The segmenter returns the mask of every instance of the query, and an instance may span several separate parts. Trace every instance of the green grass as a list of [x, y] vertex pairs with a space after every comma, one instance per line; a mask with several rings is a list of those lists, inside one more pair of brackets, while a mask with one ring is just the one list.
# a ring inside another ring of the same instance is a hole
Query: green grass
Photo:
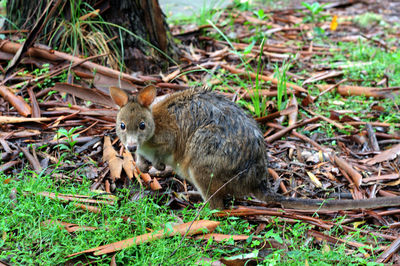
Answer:
[[[398, 66], [400, 63], [400, 51], [386, 51], [382, 48], [376, 46], [369, 41], [362, 41], [360, 40], [356, 43], [339, 43], [338, 47], [344, 51], [341, 53], [336, 53], [332, 59], [332, 62], [338, 61], [343, 62], [362, 62], [369, 63], [358, 67], [354, 67], [350, 68], [345, 71], [345, 77], [357, 80], [361, 80], [361, 86], [373, 86], [373, 82], [379, 81], [383, 78], [385, 73], [389, 76], [390, 86], [400, 86], [400, 70]], [[389, 42], [388, 46], [391, 46]]]
[[[39, 177], [28, 171], [23, 171], [8, 184], [2, 184], [7, 177], [3, 173], [0, 177], [2, 185], [0, 189], [0, 204], [4, 207], [0, 212], [1, 219], [0, 230], [2, 237], [0, 241], [1, 259], [9, 259], [11, 263], [26, 264], [58, 264], [66, 261], [66, 255], [108, 243], [114, 242], [142, 234], [148, 233], [147, 228], [158, 230], [168, 223], [178, 222], [165, 207], [149, 198], [139, 201], [130, 201], [126, 191], [120, 191], [121, 200], [117, 206], [102, 206], [102, 214], [95, 214], [80, 210], [72, 204], [66, 204], [40, 196], [33, 195], [37, 192], [46, 191], [71, 194], [90, 195], [96, 195], [89, 190], [90, 183], [76, 184], [67, 182], [62, 185], [56, 185], [54, 180], [48, 176]], [[185, 243], [173, 258], [169, 257], [173, 249], [178, 245], [180, 238], [176, 237], [158, 241], [150, 244], [137, 246], [118, 253], [116, 260], [120, 263], [128, 262], [133, 256], [138, 264], [147, 264], [152, 263], [157, 264], [165, 262], [174, 263], [190, 254], [194, 255], [188, 260], [193, 262], [200, 258], [199, 246]], [[94, 231], [84, 231], [71, 234], [55, 225], [43, 227], [42, 222], [50, 219], [81, 225], [99, 227]], [[14, 209], [9, 198], [12, 187], [18, 191], [18, 202]], [[109, 264], [111, 257], [96, 257], [96, 263], [104, 263]], [[131, 217], [131, 222], [125, 222], [122, 217]], [[25, 194], [29, 191], [33, 194]]]
[[[131, 201], [127, 190], [118, 191], [118, 204], [114, 206], [101, 206], [102, 210], [100, 214], [90, 213], [77, 208], [71, 203], [64, 203], [34, 194], [44, 191], [69, 194], [88, 195], [97, 195], [89, 190], [90, 182], [84, 180], [83, 185], [71, 182], [59, 183], [49, 176], [41, 176], [24, 169], [18, 176], [7, 176], [0, 173], [0, 204], [4, 207], [0, 209], [0, 251], [0, 260], [13, 264], [34, 264], [45, 265], [67, 263], [66, 255], [147, 233], [149, 229], [158, 230], [171, 226], [179, 221], [190, 222], [197, 214], [199, 209], [189, 209], [173, 212], [164, 206], [164, 202], [150, 197], [135, 201]], [[194, 240], [187, 237], [179, 247], [180, 236], [158, 240], [126, 249], [116, 253], [116, 264], [149, 265], [147, 264], [190, 265], [203, 260], [203, 265], [209, 265], [203, 258], [216, 259], [241, 254], [256, 254], [262, 264], [283, 263], [287, 265], [302, 265], [306, 262], [328, 264], [338, 261], [342, 263], [366, 263], [367, 260], [344, 255], [345, 250], [343, 245], [321, 251], [320, 247], [310, 242], [305, 245], [307, 231], [311, 226], [300, 222], [290, 226], [276, 217], [258, 236], [262, 239], [255, 239], [254, 231], [257, 225], [236, 217], [219, 218], [221, 224], [214, 232], [226, 234], [246, 234], [254, 237], [240, 244], [230, 240], [219, 243], [211, 241]], [[79, 231], [70, 233], [56, 225], [42, 225], [47, 220], [67, 222], [85, 226], [98, 227], [93, 231]], [[278, 250], [266, 254], [262, 247], [269, 238], [288, 246], [289, 252]], [[94, 256], [88, 255], [86, 259], [101, 265], [109, 265], [112, 256]], [[212, 217], [212, 211], [205, 207], [199, 217], [203, 219], [218, 220]], [[9, 197], [13, 188], [17, 191], [17, 202], [12, 202]], [[355, 235], [353, 241], [360, 240], [360, 236]], [[13, 179], [8, 183], [7, 178]], [[176, 248], [177, 252], [171, 257]]]

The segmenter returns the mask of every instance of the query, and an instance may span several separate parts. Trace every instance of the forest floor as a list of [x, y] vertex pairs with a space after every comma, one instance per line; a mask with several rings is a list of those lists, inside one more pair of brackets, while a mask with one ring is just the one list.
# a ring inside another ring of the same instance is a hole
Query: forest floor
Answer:
[[90, 57], [84, 60], [62, 51], [52, 51], [36, 46], [3, 77], [20, 44], [21, 33], [0, 32], [8, 39], [0, 41], [0, 69], [2, 76], [0, 94], [0, 265], [29, 264], [67, 264], [88, 263], [110, 265], [120, 264], [223, 265], [283, 264], [287, 265], [400, 263], [400, 207], [381, 208], [344, 211], [310, 211], [270, 206], [255, 200], [245, 199], [234, 201], [230, 211], [211, 210], [203, 204], [193, 186], [175, 175], [171, 169], [141, 173], [129, 153], [123, 151], [114, 129], [117, 110], [107, 93], [110, 86], [119, 86], [134, 93], [149, 83], [157, 84], [160, 96], [194, 86], [207, 85], [237, 103], [256, 119], [264, 134], [270, 160], [269, 173], [279, 186], [278, 192], [288, 197], [319, 199], [365, 199], [400, 196], [400, 23], [399, 19], [400, 5], [397, 1], [342, 1], [326, 4], [310, 3], [291, 6], [251, 4], [245, 1], [234, 1], [234, 5], [224, 8], [203, 9], [195, 16], [169, 20], [171, 32], [178, 39], [182, 54], [181, 63], [170, 67], [165, 73], [122, 75], [108, 67], [101, 67], [99, 58]]

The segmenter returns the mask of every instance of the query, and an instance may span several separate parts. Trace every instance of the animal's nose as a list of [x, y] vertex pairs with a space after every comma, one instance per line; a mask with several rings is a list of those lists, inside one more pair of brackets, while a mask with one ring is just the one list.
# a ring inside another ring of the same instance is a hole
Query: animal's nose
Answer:
[[137, 150], [137, 146], [135, 145], [128, 145], [127, 148], [131, 153], [136, 151]]

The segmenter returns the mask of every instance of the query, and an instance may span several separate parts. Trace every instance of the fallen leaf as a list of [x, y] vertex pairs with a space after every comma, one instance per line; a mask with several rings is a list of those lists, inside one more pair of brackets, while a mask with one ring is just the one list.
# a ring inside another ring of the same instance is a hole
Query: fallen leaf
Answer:
[[337, 18], [338, 18], [337, 15], [334, 15], [332, 18], [332, 20], [330, 24], [330, 29], [331, 31], [335, 31], [336, 30], [338, 25]]
[[400, 144], [397, 144], [391, 148], [382, 152], [374, 157], [365, 161], [367, 163], [365, 164], [371, 165], [385, 161], [387, 161], [395, 159], [400, 153]]
[[108, 164], [110, 169], [110, 174], [113, 181], [115, 181], [115, 179], [119, 179], [121, 176], [122, 169], [123, 165], [123, 161], [121, 158], [117, 157], [117, 153], [114, 149], [111, 143], [110, 137], [105, 135], [104, 140], [103, 152], [103, 156], [102, 160], [109, 163]]
[[379, 175], [372, 176], [363, 179], [363, 183], [366, 183], [379, 180], [382, 181], [392, 180], [396, 180], [400, 179], [400, 174], [398, 173], [391, 173], [393, 174]]
[[74, 84], [64, 83], [56, 83], [53, 89], [57, 91], [62, 92], [68, 93], [75, 96], [76, 97], [102, 105], [112, 107], [116, 106], [110, 96], [100, 91], [95, 88], [88, 88], [80, 86]]
[[353, 223], [353, 227], [356, 228], [357, 228], [361, 225], [365, 224], [366, 221], [365, 220], [363, 221], [358, 221]]
[[312, 173], [308, 171], [307, 172], [308, 176], [309, 176], [312, 183], [318, 188], [322, 188], [322, 184], [316, 176]]
[[[132, 179], [134, 175], [134, 166], [133, 161], [134, 161], [131, 153], [125, 149], [123, 153], [123, 168], [129, 179]], [[137, 179], [140, 184], [142, 184], [141, 183], [140, 179]]]

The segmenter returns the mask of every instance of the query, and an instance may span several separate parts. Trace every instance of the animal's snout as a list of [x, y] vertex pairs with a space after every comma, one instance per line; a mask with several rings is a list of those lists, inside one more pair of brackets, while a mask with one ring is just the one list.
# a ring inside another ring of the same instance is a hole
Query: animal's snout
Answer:
[[127, 145], [126, 148], [132, 153], [136, 151], [137, 149], [137, 145]]

